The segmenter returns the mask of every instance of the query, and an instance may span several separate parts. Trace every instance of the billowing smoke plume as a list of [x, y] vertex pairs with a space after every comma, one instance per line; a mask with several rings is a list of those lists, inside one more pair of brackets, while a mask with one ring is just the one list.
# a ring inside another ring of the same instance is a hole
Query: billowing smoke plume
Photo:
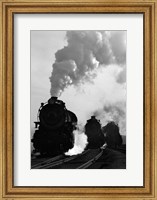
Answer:
[[[103, 127], [109, 121], [114, 121], [119, 125], [121, 134], [125, 135], [126, 133], [126, 82], [126, 31], [66, 31], [67, 46], [62, 49], [57, 51], [55, 55], [55, 62], [53, 65], [53, 70], [50, 78], [51, 84], [51, 96], [58, 96], [66, 103], [66, 107], [77, 115], [79, 122], [85, 125], [87, 119], [94, 115], [100, 120]], [[81, 151], [86, 146], [87, 140], [83, 132], [82, 133], [77, 130], [74, 134], [75, 136], [75, 145], [69, 154], [74, 154]]]
[[[81, 82], [92, 79], [90, 72], [102, 65], [106, 66], [107, 65], [117, 63], [124, 68], [126, 57], [125, 42], [126, 31], [68, 31], [66, 35], [68, 44], [68, 45], [62, 49], [56, 52], [55, 57], [56, 59], [53, 65], [53, 70], [51, 78], [50, 76], [51, 86], [51, 96], [60, 96], [64, 90], [66, 88], [70, 85], [77, 85]], [[122, 78], [119, 80], [118, 78], [116, 79], [120, 82]]]

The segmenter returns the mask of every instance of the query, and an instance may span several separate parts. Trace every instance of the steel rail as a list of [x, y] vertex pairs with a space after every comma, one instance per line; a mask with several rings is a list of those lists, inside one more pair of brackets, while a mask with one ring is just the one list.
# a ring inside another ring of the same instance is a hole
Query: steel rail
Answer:
[[[32, 169], [48, 169], [52, 167], [66, 163], [83, 155], [90, 151], [90, 149], [86, 150], [81, 154], [74, 155], [67, 158], [65, 155], [59, 155], [55, 157], [49, 159], [41, 162], [32, 166]], [[101, 152], [93, 158], [91, 159], [87, 162], [83, 164], [77, 168], [75, 169], [84, 169], [90, 166], [91, 165], [102, 155], [103, 151], [107, 146], [106, 142], [101, 148], [100, 146]], [[61, 159], [62, 158], [64, 159]]]
[[89, 151], [91, 151], [89, 149], [85, 151], [81, 154], [74, 155], [67, 158], [61, 159], [62, 160], [58, 160], [54, 162], [55, 161], [50, 161], [44, 165], [44, 164], [41, 165], [34, 168], [35, 169], [48, 169], [55, 166], [60, 165], [64, 163], [68, 162], [76, 158], [85, 154]]
[[99, 160], [97, 159], [102, 156], [103, 152], [103, 150], [101, 150], [101, 152], [93, 158], [91, 159], [87, 162], [76, 168], [77, 169], [85, 169], [91, 165], [97, 161], [95, 160]]
[[64, 157], [64, 155], [59, 155], [57, 156], [56, 156], [52, 158], [50, 158], [37, 164], [33, 165], [32, 166], [33, 169], [41, 166], [52, 162], [58, 160], [59, 160], [59, 159]]
[[91, 159], [87, 162], [83, 164], [77, 168], [75, 169], [86, 169], [87, 168], [98, 160], [102, 155], [104, 150], [106, 149], [107, 145], [106, 143], [105, 145], [104, 145], [100, 148], [101, 150], [101, 152], [97, 154], [94, 158]]

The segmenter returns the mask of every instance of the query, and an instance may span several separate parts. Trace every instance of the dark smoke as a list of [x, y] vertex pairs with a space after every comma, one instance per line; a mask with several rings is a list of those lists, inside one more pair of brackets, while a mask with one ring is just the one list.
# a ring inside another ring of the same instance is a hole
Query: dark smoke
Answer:
[[[50, 92], [52, 96], [60, 96], [64, 90], [66, 88], [71, 85], [77, 85], [85, 81], [89, 81], [93, 79], [90, 72], [98, 68], [103, 65], [104, 67], [107, 65], [117, 63], [124, 68], [126, 60], [126, 56], [125, 53], [126, 53], [124, 41], [125, 32], [116, 31], [67, 31], [66, 36], [68, 45], [62, 49], [57, 51], [55, 55], [55, 62], [53, 65], [53, 69], [52, 74], [50, 78], [51, 84], [51, 90]], [[116, 80], [120, 83], [119, 79]]]

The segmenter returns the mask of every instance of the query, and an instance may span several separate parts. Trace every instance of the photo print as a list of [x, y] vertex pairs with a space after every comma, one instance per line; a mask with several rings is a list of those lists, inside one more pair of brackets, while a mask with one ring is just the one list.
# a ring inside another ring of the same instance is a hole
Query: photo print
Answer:
[[32, 30], [31, 33], [31, 169], [126, 169], [126, 87], [126, 50], [127, 32], [124, 30], [72, 30], [68, 31]]

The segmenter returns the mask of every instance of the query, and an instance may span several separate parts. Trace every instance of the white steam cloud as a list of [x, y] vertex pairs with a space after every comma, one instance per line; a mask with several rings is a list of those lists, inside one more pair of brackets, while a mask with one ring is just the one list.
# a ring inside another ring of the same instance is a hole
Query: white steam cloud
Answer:
[[74, 137], [74, 147], [64, 154], [67, 155], [71, 155], [69, 156], [73, 155], [76, 155], [82, 153], [86, 146], [88, 142], [87, 141], [87, 136], [85, 135], [83, 126], [81, 125], [82, 124], [78, 125], [77, 129], [73, 131]]
[[107, 124], [107, 122], [114, 120], [119, 125], [121, 134], [125, 135], [126, 117], [126, 85], [117, 83], [116, 78], [121, 72], [122, 69], [116, 65], [112, 65], [105, 68], [103, 66], [92, 73], [97, 74], [93, 80], [82, 83], [78, 86], [71, 86], [65, 89], [60, 98], [66, 102], [66, 107], [74, 112], [77, 116], [79, 120], [82, 124], [85, 124], [87, 119], [89, 119], [94, 114], [98, 120], [99, 118], [103, 126]]

